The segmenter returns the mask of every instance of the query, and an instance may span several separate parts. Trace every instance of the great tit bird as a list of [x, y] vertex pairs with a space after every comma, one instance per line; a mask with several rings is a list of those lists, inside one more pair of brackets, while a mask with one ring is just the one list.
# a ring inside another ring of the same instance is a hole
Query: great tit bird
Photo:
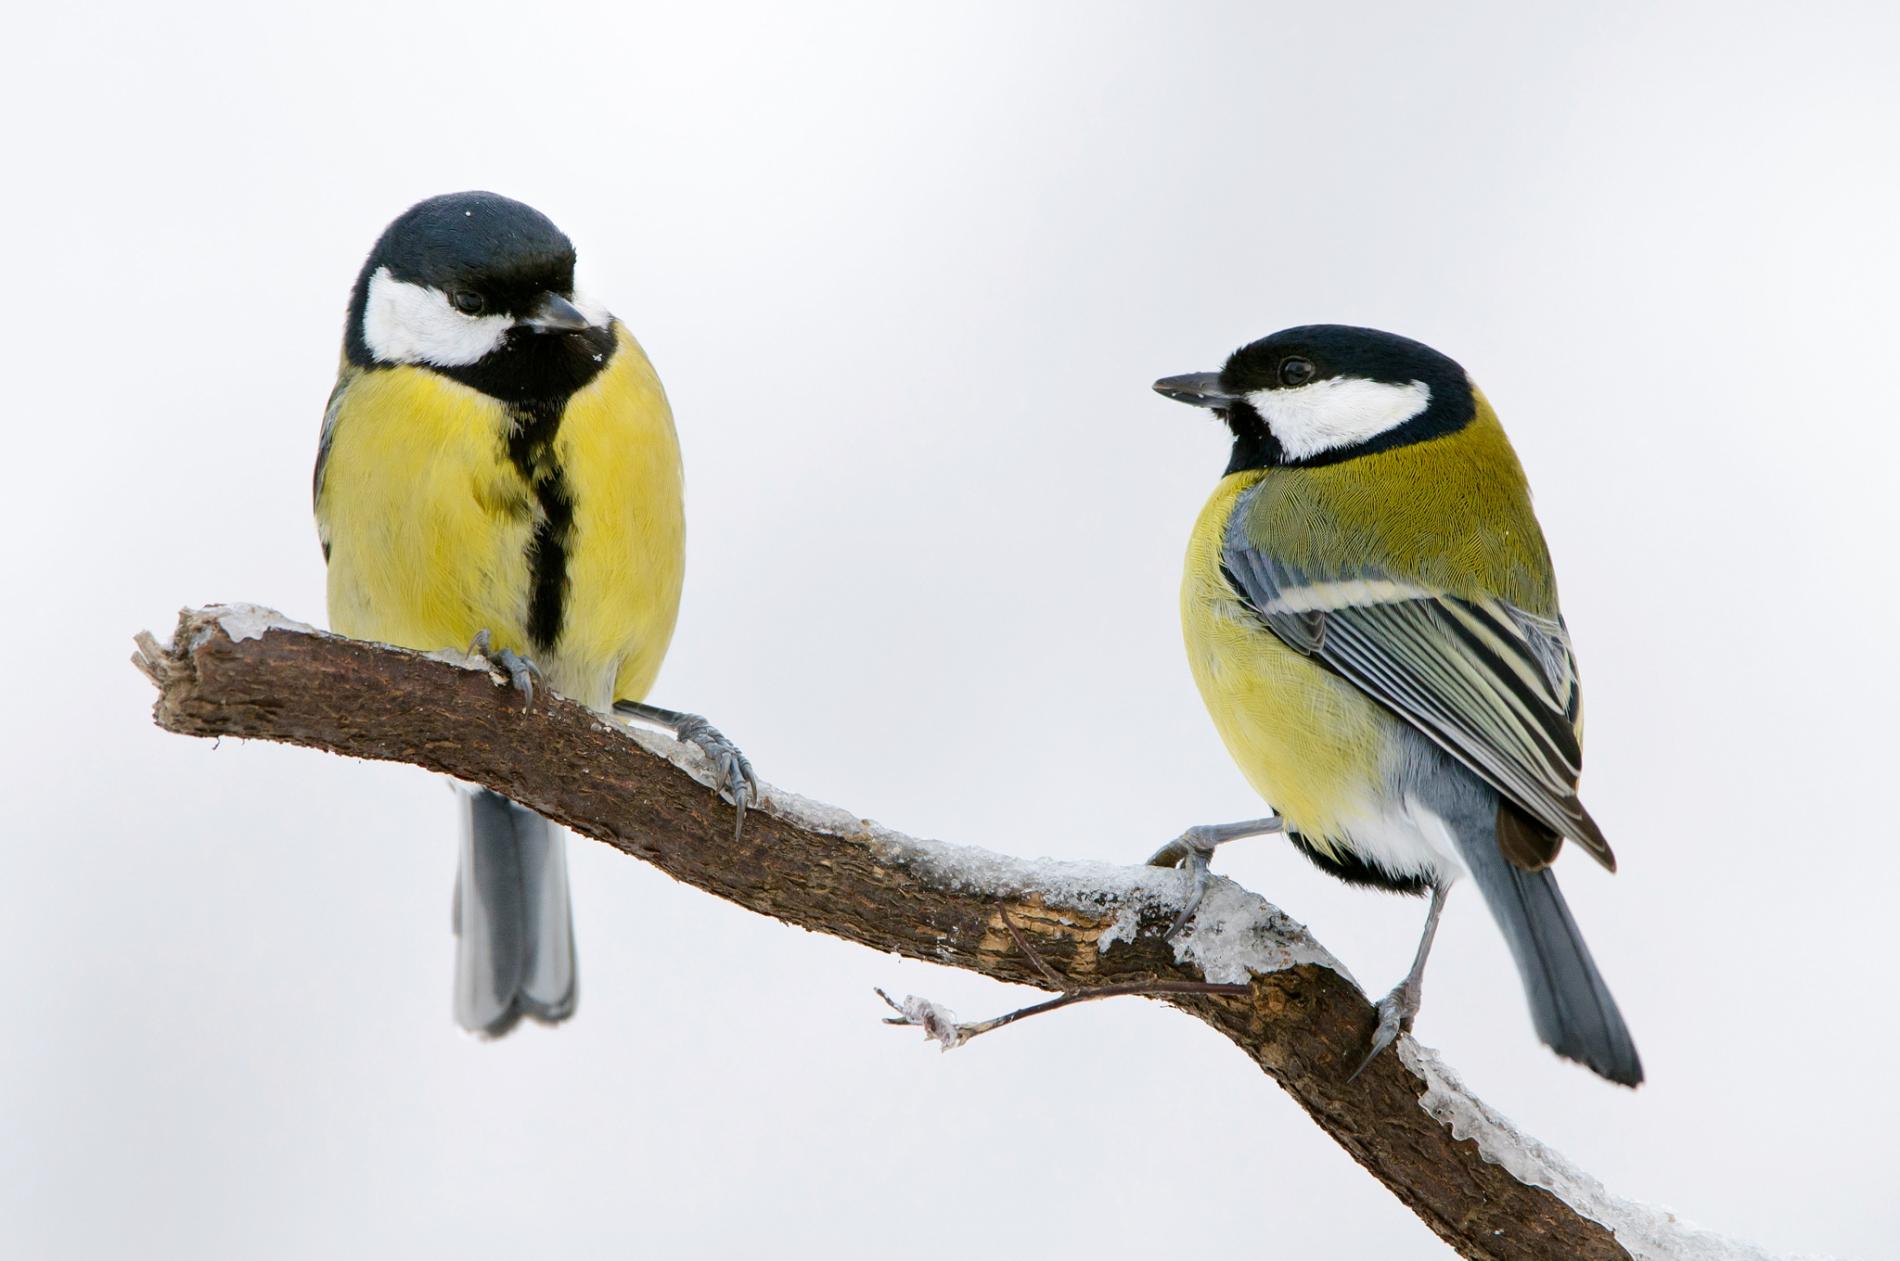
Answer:
[[[474, 647], [510, 675], [532, 705], [535, 678], [586, 706], [653, 720], [707, 751], [740, 813], [758, 786], [744, 757], [700, 717], [641, 705], [662, 663], [675, 623], [685, 569], [681, 455], [666, 395], [641, 346], [613, 316], [575, 291], [575, 247], [549, 219], [525, 204], [484, 191], [430, 197], [393, 220], [370, 251], [351, 292], [340, 371], [324, 417], [314, 480], [315, 514], [327, 566], [329, 621], [342, 634], [422, 650]], [[552, 823], [491, 791], [469, 794], [454, 903], [457, 946], [453, 1011], [464, 1029], [499, 1037], [524, 1015], [551, 1024], [572, 1015], [577, 1001], [576, 966], [564, 849]]]
[[1180, 602], [1191, 671], [1224, 742], [1249, 782], [1278, 812], [1267, 819], [1190, 829], [1152, 860], [1192, 867], [1196, 903], [1213, 846], [1239, 836], [1282, 830], [1319, 867], [1347, 881], [1431, 898], [1425, 926], [1410, 973], [1379, 1005], [1379, 1024], [1364, 1068], [1418, 1013], [1423, 972], [1449, 885], [1470, 874], [1513, 953], [1540, 1039], [1611, 1081], [1633, 1086], [1644, 1078], [1637, 1050], [1549, 870], [1566, 838], [1613, 871], [1612, 849], [1579, 799], [1582, 714], [1577, 667], [1523, 470], [1491, 406], [1457, 362], [1413, 340], [1366, 328], [1319, 324], [1285, 330], [1236, 350], [1221, 371], [1164, 378], [1153, 385], [1164, 397], [1213, 410], [1232, 432], [1231, 461], [1191, 533]]

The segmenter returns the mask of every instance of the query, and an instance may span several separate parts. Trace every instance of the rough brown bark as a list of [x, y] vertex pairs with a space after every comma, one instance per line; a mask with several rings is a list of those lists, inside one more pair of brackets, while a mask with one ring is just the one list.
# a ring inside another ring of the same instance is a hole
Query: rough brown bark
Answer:
[[[136, 662], [160, 688], [154, 720], [173, 733], [277, 740], [352, 756], [406, 762], [487, 786], [706, 891], [791, 924], [1014, 983], [1058, 989], [1008, 932], [1005, 915], [1068, 989], [1155, 980], [1212, 981], [1160, 938], [1173, 908], [1131, 901], [1127, 890], [1153, 879], [1152, 869], [1129, 869], [1094, 893], [1070, 881], [1040, 888], [1032, 864], [984, 881], [937, 860], [935, 843], [915, 842], [769, 789], [734, 843], [730, 808], [677, 764], [582, 707], [556, 697], [538, 698], [531, 709], [483, 670], [295, 627], [236, 606], [185, 612], [170, 646], [141, 635]], [[1420, 1105], [1432, 1082], [1416, 1051], [1382, 1056], [1350, 1083], [1374, 1025], [1373, 1009], [1353, 982], [1320, 962], [1251, 975], [1246, 995], [1173, 994], [1161, 999], [1219, 1030], [1294, 1097], [1324, 1130], [1463, 1256], [1494, 1261], [1624, 1258], [1613, 1233], [1548, 1190], [1520, 1181]], [[1279, 935], [1293, 959], [1324, 956], [1302, 929], [1251, 897], [1257, 934]], [[1559, 1185], [1574, 1175], [1557, 1164], [1550, 1180]]]

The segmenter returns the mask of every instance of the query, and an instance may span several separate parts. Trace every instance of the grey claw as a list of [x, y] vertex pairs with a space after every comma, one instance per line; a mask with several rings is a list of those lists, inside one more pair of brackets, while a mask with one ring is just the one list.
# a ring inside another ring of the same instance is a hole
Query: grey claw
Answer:
[[735, 806], [734, 841], [740, 840], [748, 801], [757, 802], [759, 795], [757, 777], [748, 759], [732, 742], [702, 717], [697, 715], [682, 715], [684, 720], [679, 724], [677, 738], [698, 747], [714, 766], [719, 794]]
[[1153, 853], [1146, 861], [1146, 865], [1161, 867], [1172, 867], [1179, 866], [1189, 852], [1185, 846], [1182, 838], [1176, 838]]
[[732, 789], [732, 793], [735, 810], [735, 822], [733, 836], [735, 843], [741, 839], [747, 804], [749, 789], [746, 783], [741, 782]]
[[1147, 865], [1162, 866], [1179, 866], [1198, 859], [1204, 862], [1211, 858], [1217, 848], [1227, 840], [1233, 827], [1198, 825], [1187, 829], [1180, 835], [1156, 851], [1147, 861]]
[[534, 662], [506, 648], [497, 651], [492, 648], [492, 634], [487, 628], [476, 633], [468, 649], [468, 655], [482, 657], [494, 669], [507, 676], [512, 687], [524, 696], [524, 709], [532, 709], [536, 682], [542, 675]]
[[1190, 882], [1188, 894], [1181, 910], [1164, 933], [1164, 940], [1173, 941], [1200, 910], [1210, 878], [1210, 864], [1207, 854], [1197, 849], [1188, 849], [1177, 864], [1187, 867]]
[[1184, 906], [1164, 933], [1164, 940], [1173, 940], [1188, 924], [1200, 907], [1210, 879], [1210, 858], [1221, 841], [1212, 835], [1212, 829], [1197, 826], [1190, 828], [1155, 852], [1147, 861], [1147, 865], [1162, 867], [1184, 867], [1189, 875], [1189, 890]]
[[736, 807], [734, 839], [740, 838], [748, 802], [755, 804], [763, 798], [758, 779], [749, 761], [734, 744], [700, 715], [666, 709], [639, 701], [618, 699], [613, 707], [616, 714], [652, 722], [668, 728], [677, 740], [695, 745], [709, 761], [715, 773], [716, 791]]
[[539, 675], [539, 670], [532, 662], [505, 648], [494, 654], [493, 661], [509, 675], [512, 686], [524, 695], [524, 709], [532, 709], [535, 695], [535, 680]]
[[1181, 931], [1199, 908], [1210, 878], [1209, 866], [1212, 855], [1220, 845], [1234, 839], [1284, 830], [1283, 819], [1278, 814], [1259, 819], [1226, 824], [1193, 826], [1155, 852], [1148, 860], [1148, 865], [1165, 867], [1184, 866], [1189, 870], [1192, 881], [1186, 905], [1166, 932], [1165, 937], [1171, 940]]
[[1416, 999], [1408, 999], [1402, 985], [1377, 1003], [1378, 1022], [1375, 1028], [1368, 1053], [1349, 1077], [1348, 1082], [1355, 1080], [1381, 1053], [1394, 1044], [1399, 1034], [1409, 1028], [1416, 1013]]

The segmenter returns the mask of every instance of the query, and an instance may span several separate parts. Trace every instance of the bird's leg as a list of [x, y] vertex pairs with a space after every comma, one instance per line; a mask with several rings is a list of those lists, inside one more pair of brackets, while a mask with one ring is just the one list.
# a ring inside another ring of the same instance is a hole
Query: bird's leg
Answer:
[[536, 680], [540, 678], [540, 670], [532, 661], [519, 655], [506, 647], [496, 651], [492, 647], [492, 634], [487, 628], [476, 634], [467, 651], [467, 655], [483, 659], [495, 670], [506, 676], [513, 687], [524, 696], [524, 708], [532, 708]]
[[749, 760], [727, 737], [700, 715], [670, 710], [636, 701], [621, 700], [614, 703], [616, 714], [637, 718], [668, 729], [677, 740], [697, 746], [714, 765], [718, 791], [736, 806], [734, 840], [741, 835], [747, 804], [759, 800], [759, 784]]
[[1260, 819], [1217, 825], [1192, 826], [1148, 858], [1148, 865], [1185, 867], [1189, 873], [1190, 887], [1184, 906], [1164, 935], [1168, 940], [1174, 938], [1192, 918], [1202, 902], [1210, 876], [1210, 860], [1215, 848], [1228, 841], [1285, 830], [1281, 816], [1273, 815]]
[[1395, 1042], [1400, 1032], [1409, 1030], [1420, 1008], [1423, 973], [1441, 915], [1448, 888], [1448, 884], [1434, 883], [1426, 922], [1411, 968], [1405, 978], [1377, 1004], [1378, 1020], [1369, 1052], [1348, 1080], [1356, 1078], [1378, 1055]]

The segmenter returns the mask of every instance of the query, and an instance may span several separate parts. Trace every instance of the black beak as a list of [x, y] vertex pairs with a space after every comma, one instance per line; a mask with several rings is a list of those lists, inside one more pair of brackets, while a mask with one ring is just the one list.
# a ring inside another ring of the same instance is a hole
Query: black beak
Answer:
[[542, 294], [530, 312], [518, 322], [518, 326], [539, 333], [584, 331], [591, 326], [586, 316], [569, 301], [551, 292]]
[[1205, 372], [1166, 377], [1154, 382], [1152, 388], [1161, 395], [1175, 401], [1206, 408], [1223, 408], [1236, 401], [1236, 396], [1224, 391], [1220, 384], [1220, 373]]

